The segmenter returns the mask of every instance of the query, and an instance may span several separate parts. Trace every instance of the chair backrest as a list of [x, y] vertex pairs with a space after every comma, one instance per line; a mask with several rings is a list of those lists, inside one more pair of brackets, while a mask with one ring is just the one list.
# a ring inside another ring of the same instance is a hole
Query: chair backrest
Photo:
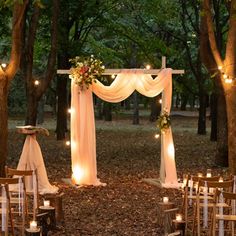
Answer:
[[221, 189], [225, 191], [232, 192], [233, 188], [234, 182], [233, 180], [229, 180], [221, 182], [217, 181], [212, 181], [200, 180], [199, 183], [198, 188], [200, 189], [201, 187], [205, 187], [205, 184], [208, 188]]
[[[19, 182], [19, 178], [0, 178], [0, 184], [4, 185], [7, 184], [18, 184]], [[24, 178], [22, 178], [22, 181], [24, 181]]]
[[32, 176], [33, 174], [33, 170], [19, 170], [7, 167], [6, 165], [5, 168], [6, 177], [13, 177], [14, 175], [21, 176]]
[[222, 191], [218, 189], [217, 189], [215, 193], [216, 198], [218, 199], [220, 195], [221, 193], [223, 197], [225, 200], [236, 200], [236, 193]]

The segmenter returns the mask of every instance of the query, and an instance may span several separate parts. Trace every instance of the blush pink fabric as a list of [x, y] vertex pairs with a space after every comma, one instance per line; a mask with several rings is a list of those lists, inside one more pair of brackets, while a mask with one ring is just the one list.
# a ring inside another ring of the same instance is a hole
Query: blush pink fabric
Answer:
[[[172, 96], [172, 69], [167, 68], [162, 70], [154, 80], [151, 75], [135, 70], [123, 70], [109, 86], [104, 85], [98, 81], [92, 84], [89, 89], [84, 89], [81, 91], [79, 86], [72, 81], [71, 88], [71, 106], [72, 110], [71, 115], [71, 144], [72, 166], [72, 172], [73, 172], [79, 169], [81, 171], [79, 180], [76, 184], [87, 185], [98, 185], [102, 184], [97, 177], [96, 152], [95, 124], [94, 119], [94, 112], [92, 94], [93, 91], [97, 96], [106, 101], [114, 103], [119, 102], [127, 98], [136, 90], [140, 93], [148, 97], [152, 97], [156, 96], [162, 92], [162, 110], [170, 112]], [[161, 136], [161, 160], [160, 177], [162, 185], [166, 187], [178, 187], [177, 175], [176, 170], [174, 151], [174, 147], [171, 128]]]
[[[26, 138], [17, 168], [19, 170], [33, 170], [37, 169], [38, 177], [38, 186], [39, 192], [40, 194], [51, 193], [55, 193], [58, 191], [58, 187], [54, 186], [49, 183], [41, 150], [41, 149], [36, 139], [36, 135], [34, 134], [30, 134], [32, 135], [27, 135]], [[27, 192], [33, 192], [33, 181], [32, 179], [28, 179], [27, 178], [26, 183]]]

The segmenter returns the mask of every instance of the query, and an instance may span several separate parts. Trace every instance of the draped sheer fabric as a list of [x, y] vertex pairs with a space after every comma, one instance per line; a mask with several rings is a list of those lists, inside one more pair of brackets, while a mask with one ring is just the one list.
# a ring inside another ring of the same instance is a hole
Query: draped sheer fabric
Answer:
[[[96, 158], [96, 147], [95, 128], [92, 92], [93, 92], [100, 98], [108, 102], [116, 103], [124, 100], [127, 98], [136, 90], [140, 93], [148, 97], [154, 97], [162, 92], [162, 109], [170, 113], [172, 94], [172, 69], [166, 69], [162, 70], [154, 80], [151, 75], [139, 71], [131, 70], [123, 70], [109, 86], [104, 85], [98, 81], [92, 84], [89, 89], [80, 90], [80, 88], [72, 80], [71, 89], [71, 106], [72, 110], [71, 115], [71, 144], [72, 166], [72, 171], [74, 176], [77, 175], [76, 183], [82, 185], [100, 185], [101, 183], [97, 177]], [[162, 184], [166, 187], [178, 187], [174, 153], [174, 148], [171, 128], [162, 134], [161, 143], [161, 160], [160, 177]]]
[[[36, 139], [36, 134], [31, 134], [33, 135], [27, 135], [20, 158], [17, 168], [19, 170], [33, 170], [37, 169], [38, 175], [38, 186], [39, 192], [40, 194], [53, 193], [57, 193], [59, 188], [55, 186], [50, 184], [47, 175], [41, 150], [41, 149]], [[33, 191], [33, 182], [31, 179], [30, 181], [26, 181], [26, 185], [27, 191]]]

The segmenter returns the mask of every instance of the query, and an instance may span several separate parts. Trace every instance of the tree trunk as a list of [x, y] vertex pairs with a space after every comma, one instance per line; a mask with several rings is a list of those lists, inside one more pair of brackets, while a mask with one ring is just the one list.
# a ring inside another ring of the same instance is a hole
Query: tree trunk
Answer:
[[0, 175], [1, 177], [5, 176], [5, 172], [4, 170], [6, 162], [7, 157], [8, 129], [8, 113], [7, 100], [9, 88], [8, 84], [8, 80], [6, 77], [2, 77], [1, 75], [0, 80], [0, 148]]
[[104, 102], [103, 110], [104, 116], [104, 120], [107, 121], [112, 121], [112, 104], [107, 102]]
[[138, 125], [139, 123], [139, 96], [137, 92], [135, 91], [134, 90], [133, 97], [133, 110], [134, 108], [133, 115], [133, 123], [134, 125]]
[[181, 108], [180, 106], [181, 111], [185, 111], [186, 109], [187, 104], [188, 100], [188, 95], [184, 94], [181, 94]]
[[[199, 110], [198, 127], [198, 131], [197, 133], [201, 135], [205, 135], [206, 133], [206, 95], [204, 91], [204, 87], [203, 89], [202, 86], [199, 86]], [[201, 83], [200, 80], [199, 83]]]
[[103, 118], [103, 114], [102, 109], [103, 111], [102, 106], [102, 100], [99, 98], [97, 98], [97, 107], [96, 105], [97, 109], [97, 114], [96, 118], [100, 120], [104, 119]]
[[223, 92], [221, 88], [221, 91], [218, 92], [217, 107], [217, 149], [216, 153], [215, 160], [216, 165], [224, 167], [227, 167], [228, 165], [228, 136], [227, 119], [226, 106], [225, 97]]
[[227, 108], [228, 128], [228, 157], [230, 172], [234, 175], [236, 175], [236, 130], [236, 93], [234, 87], [235, 86], [230, 85], [228, 85], [233, 87], [226, 90], [226, 100]]
[[151, 113], [149, 119], [150, 122], [155, 122], [160, 114], [161, 110], [161, 105], [159, 101], [161, 97], [161, 95], [159, 95], [151, 99]]
[[28, 94], [27, 97], [27, 105], [26, 118], [25, 125], [31, 125], [35, 126], [36, 125], [37, 117], [38, 100], [37, 99], [33, 92], [31, 93], [33, 94]]
[[37, 117], [37, 124], [43, 124], [44, 122], [44, 110], [45, 100], [45, 96], [42, 96], [38, 104]]
[[[69, 39], [69, 32], [70, 28], [69, 23], [69, 15], [68, 2], [62, 1], [60, 1], [60, 3], [59, 22], [60, 26], [58, 30], [58, 68], [62, 69], [68, 69], [69, 67], [69, 57], [68, 53]], [[67, 87], [68, 76], [58, 76], [57, 79], [57, 94], [58, 98], [57, 109], [57, 121], [56, 128], [57, 140], [61, 140], [65, 139], [67, 130], [67, 118], [68, 114], [67, 111], [68, 107], [67, 94], [68, 94]]]
[[57, 78], [57, 92], [58, 96], [57, 103], [57, 123], [56, 128], [57, 140], [64, 140], [66, 135], [67, 129], [68, 106], [67, 97], [67, 82], [68, 78], [65, 76], [61, 76]]
[[210, 111], [211, 127], [210, 140], [213, 141], [217, 141], [217, 105], [218, 101], [216, 92], [214, 90], [212, 94], [211, 93], [210, 102]]

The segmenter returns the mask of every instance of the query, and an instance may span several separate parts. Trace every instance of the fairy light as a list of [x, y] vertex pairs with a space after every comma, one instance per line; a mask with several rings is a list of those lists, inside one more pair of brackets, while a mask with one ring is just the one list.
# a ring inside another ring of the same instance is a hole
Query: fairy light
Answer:
[[70, 107], [67, 111], [70, 115], [71, 113], [71, 109]]
[[148, 70], [152, 69], [151, 68], [151, 67], [148, 63], [146, 66], [147, 71]]
[[218, 65], [218, 70], [222, 71], [223, 67], [220, 65], [219, 67]]
[[37, 86], [40, 84], [39, 80], [36, 79], [34, 82], [34, 85]]
[[227, 78], [226, 80], [225, 78], [225, 83], [230, 84], [233, 82], [232, 78]]
[[159, 99], [159, 104], [162, 104], [162, 99]]
[[1, 63], [1, 67], [5, 69], [7, 66], [7, 64], [5, 63]]
[[112, 79], [115, 79], [116, 77], [115, 73], [114, 75], [113, 73], [111, 76]]
[[156, 134], [154, 135], [155, 139], [159, 139], [160, 135], [158, 134]]
[[70, 146], [70, 141], [68, 140], [65, 142], [66, 146]]

